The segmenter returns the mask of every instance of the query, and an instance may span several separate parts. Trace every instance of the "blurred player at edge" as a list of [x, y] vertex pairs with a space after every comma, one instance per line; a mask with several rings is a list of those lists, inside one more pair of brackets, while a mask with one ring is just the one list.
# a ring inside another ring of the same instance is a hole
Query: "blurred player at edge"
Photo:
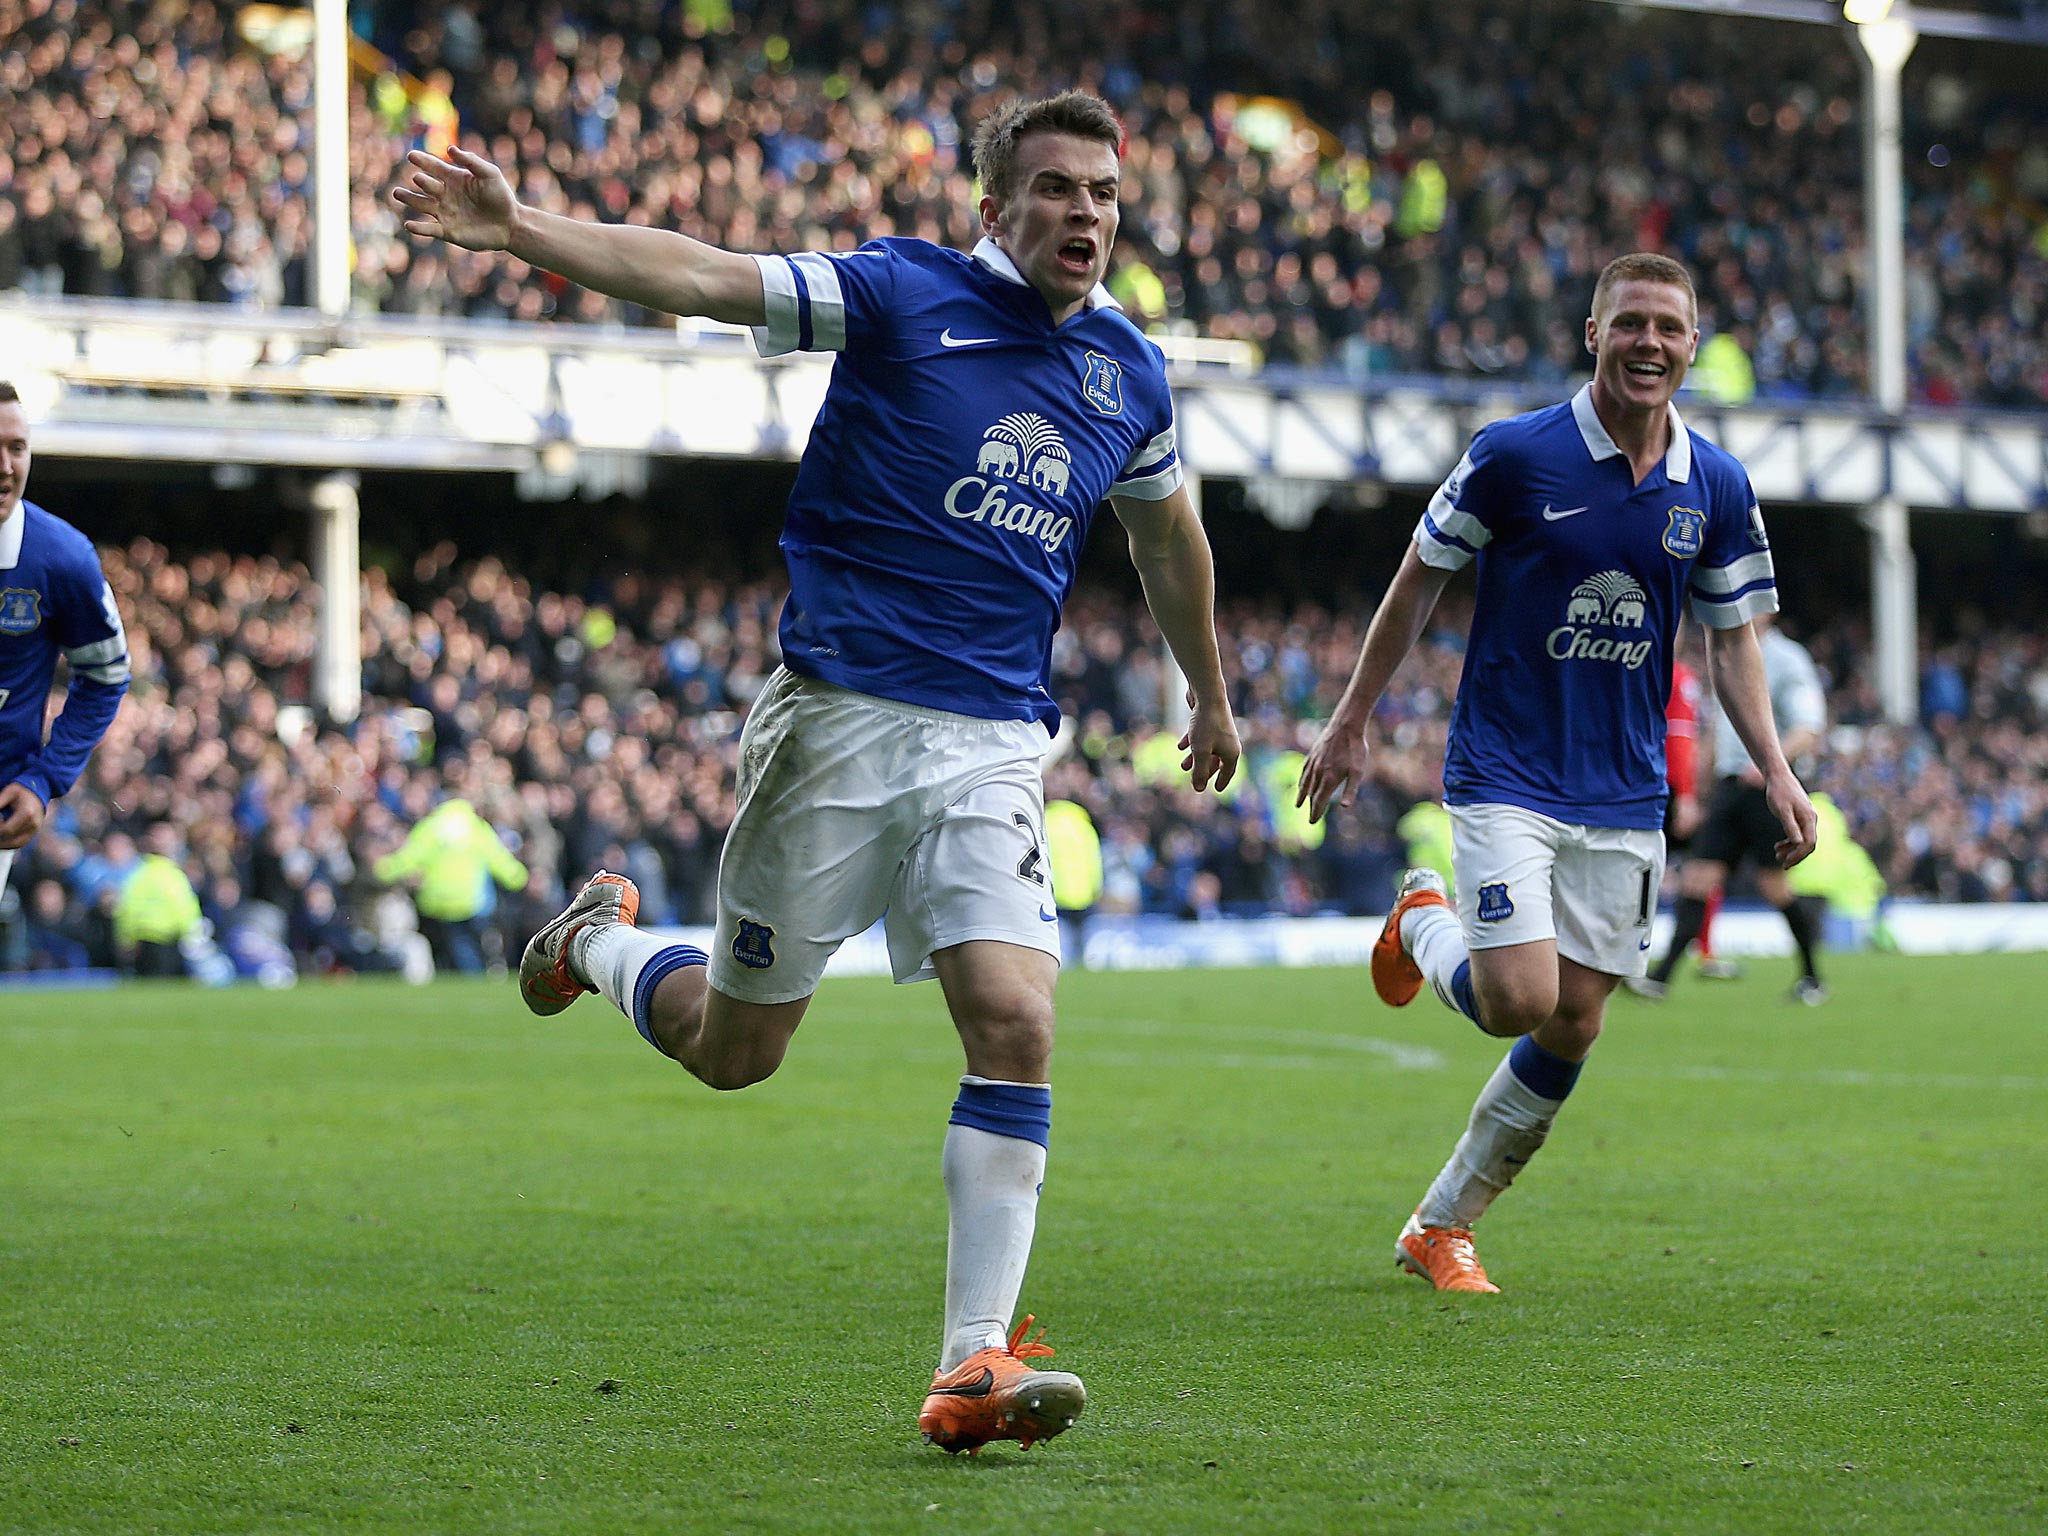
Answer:
[[[125, 632], [94, 547], [82, 532], [24, 498], [31, 465], [29, 423], [14, 385], [0, 381], [0, 891], [4, 891], [15, 854], [41, 830], [50, 802], [69, 791], [113, 720], [130, 680]], [[59, 654], [67, 659], [72, 674], [65, 703], [44, 740], [44, 721]]]
[[1475, 1256], [1471, 1226], [1541, 1146], [1600, 1031], [1607, 998], [1620, 977], [1642, 974], [1664, 857], [1665, 723], [1675, 637], [1685, 599], [1706, 629], [1708, 666], [1729, 718], [1763, 772], [1769, 806], [1784, 831], [1775, 854], [1788, 867], [1812, 851], [1816, 818], [1775, 737], [1753, 617], [1776, 609], [1775, 583], [1761, 515], [1741, 464], [1686, 429], [1671, 403], [1698, 346], [1696, 299], [1687, 269], [1666, 257], [1639, 253], [1613, 261], [1600, 275], [1585, 333], [1595, 379], [1567, 403], [1485, 426], [1429, 505], [1368, 632], [1354, 676], [1303, 768], [1299, 794], [1319, 815], [1341, 790], [1348, 802], [1366, 771], [1365, 724], [1453, 572], [1478, 559], [1474, 620], [1450, 730], [1444, 778], [1454, 828], [1455, 914], [1434, 871], [1410, 870], [1372, 956], [1374, 987], [1388, 1004], [1406, 1005], [1428, 979], [1443, 1002], [1515, 1044], [1478, 1097], [1466, 1132], [1397, 1240], [1396, 1260], [1442, 1289], [1496, 1291]]
[[[1685, 952], [1703, 931], [1710, 903], [1719, 903], [1728, 876], [1747, 862], [1753, 865], [1758, 893], [1784, 917], [1798, 952], [1802, 971], [1790, 994], [1793, 1000], [1810, 1005], [1825, 1003], [1829, 994], [1819, 974], [1816, 957], [1820, 938], [1820, 904], [1796, 897], [1784, 871], [1774, 863], [1775, 825], [1760, 773], [1717, 712], [1713, 717], [1712, 754], [1715, 783], [1712, 798], [1680, 876], [1680, 897], [1671, 946], [1646, 977], [1627, 979], [1629, 990], [1650, 1000], [1662, 1000]], [[1819, 746], [1826, 723], [1825, 690], [1808, 650], [1776, 628], [1771, 615], [1756, 618], [1774, 723], [1787, 759], [1798, 764]]]
[[713, 956], [634, 932], [637, 891], [602, 872], [529, 944], [520, 975], [527, 1005], [545, 1014], [594, 989], [628, 1013], [649, 1041], [715, 1089], [740, 1089], [775, 1072], [833, 951], [883, 916], [896, 980], [939, 979], [967, 1058], [942, 1157], [950, 1220], [943, 1348], [919, 1428], [948, 1451], [1059, 1434], [1086, 1400], [1078, 1378], [1025, 1363], [1052, 1352], [1009, 1327], [1028, 1257], [1047, 1151], [1059, 925], [1046, 869], [1041, 762], [1059, 714], [1047, 690], [1051, 644], [1093, 513], [1106, 497], [1125, 527], [1151, 612], [1191, 684], [1192, 720], [1182, 748], [1196, 789], [1228, 784], [1241, 755], [1214, 636], [1212, 555], [1182, 478], [1162, 354], [1120, 312], [1101, 282], [1118, 227], [1122, 125], [1097, 97], [1075, 93], [1002, 108], [983, 123], [973, 144], [984, 236], [970, 255], [911, 239], [883, 239], [842, 255], [741, 256], [659, 229], [577, 222], [519, 205], [499, 169], [468, 151], [410, 155], [410, 185], [394, 191], [410, 233], [512, 254], [592, 289], [654, 309], [751, 326], [761, 353], [837, 351], [831, 382], [799, 467], [781, 541], [792, 581], [779, 632], [785, 662], [754, 705], [741, 740], [737, 816], [722, 855]]
[[[1701, 823], [1699, 745], [1704, 688], [1701, 675], [1688, 655], [1687, 631], [1681, 628], [1679, 647], [1674, 657], [1672, 690], [1666, 709], [1667, 782], [1671, 793], [1664, 827], [1670, 851], [1685, 851]], [[1711, 979], [1729, 979], [1740, 974], [1740, 966], [1714, 958], [1711, 946], [1711, 926], [1721, 904], [1718, 889], [1704, 904], [1696, 945], [1699, 956], [1695, 970]]]

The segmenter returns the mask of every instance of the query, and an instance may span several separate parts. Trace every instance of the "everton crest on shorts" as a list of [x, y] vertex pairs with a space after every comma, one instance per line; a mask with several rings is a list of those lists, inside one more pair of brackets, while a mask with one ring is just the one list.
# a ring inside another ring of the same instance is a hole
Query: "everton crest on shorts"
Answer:
[[752, 969], [764, 970], [774, 966], [775, 958], [772, 945], [774, 930], [771, 926], [741, 917], [738, 922], [732, 949], [734, 957], [739, 963]]

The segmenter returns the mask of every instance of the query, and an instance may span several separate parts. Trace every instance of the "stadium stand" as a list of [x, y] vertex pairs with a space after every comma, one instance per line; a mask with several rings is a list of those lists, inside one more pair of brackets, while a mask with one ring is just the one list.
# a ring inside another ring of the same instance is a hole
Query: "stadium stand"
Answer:
[[[1822, 29], [1550, 3], [1511, 7], [1460, 0], [1317, 0], [1307, 5], [933, 7], [878, 30], [853, 0], [664, 7], [658, 25], [624, 2], [524, 8], [382, 0], [353, 7], [364, 61], [351, 123], [358, 306], [387, 312], [606, 325], [663, 323], [499, 256], [443, 255], [404, 239], [382, 192], [407, 148], [460, 132], [511, 170], [523, 197], [566, 213], [669, 226], [738, 248], [843, 247], [891, 233], [965, 244], [972, 230], [971, 186], [959, 152], [970, 126], [999, 93], [1087, 83], [1118, 103], [1130, 125], [1125, 236], [1114, 283], [1129, 308], [1159, 329], [1249, 344], [1270, 363], [1358, 376], [1414, 373], [1556, 382], [1577, 366], [1581, 297], [1608, 256], [1639, 245], [1672, 249], [1700, 272], [1708, 346], [1695, 384], [1722, 399], [1860, 396], [1866, 391], [1856, 72], [1849, 48]], [[0, 0], [0, 33], [15, 36], [0, 75], [0, 288], [260, 306], [306, 301], [311, 70], [230, 6]], [[1917, 400], [2033, 408], [2048, 400], [2048, 98], [1952, 67], [1927, 49], [1908, 90], [1910, 346]]]
[[[369, 873], [440, 796], [468, 797], [518, 851], [534, 879], [496, 909], [500, 937], [520, 938], [592, 867], [624, 868], [641, 885], [647, 921], [708, 921], [718, 851], [730, 817], [738, 724], [774, 665], [779, 579], [739, 582], [692, 573], [619, 578], [597, 594], [540, 589], [493, 557], [458, 563], [452, 544], [435, 545], [395, 578], [373, 567], [362, 584], [366, 708], [349, 728], [322, 724], [309, 707], [316, 593], [303, 566], [215, 551], [173, 559], [163, 545], [139, 539], [104, 556], [128, 623], [135, 692], [79, 785], [14, 872], [25, 915], [7, 928], [0, 966], [114, 964], [112, 909], [145, 844], [172, 843], [227, 953], [252, 974], [284, 946], [303, 970], [400, 970], [417, 944], [408, 903]], [[1376, 723], [1373, 780], [1321, 837], [1291, 814], [1294, 758], [1339, 692], [1359, 641], [1360, 615], [1311, 602], [1233, 601], [1219, 622], [1249, 755], [1240, 787], [1220, 806], [1202, 804], [1160, 772], [1158, 640], [1131, 599], [1094, 586], [1074, 597], [1056, 652], [1054, 687], [1075, 727], [1070, 751], [1048, 776], [1048, 795], [1085, 806], [1104, 843], [1102, 910], [1183, 915], [1382, 911], [1405, 856], [1397, 826], [1406, 809], [1435, 794], [1466, 611], [1453, 597], [1389, 695]], [[1853, 630], [1833, 624], [1816, 654], [1829, 676], [1834, 730], [1815, 786], [1834, 795], [1897, 894], [1957, 901], [2048, 901], [2048, 641], [2023, 628], [1986, 626], [1929, 649], [1918, 726], [1877, 724]]]

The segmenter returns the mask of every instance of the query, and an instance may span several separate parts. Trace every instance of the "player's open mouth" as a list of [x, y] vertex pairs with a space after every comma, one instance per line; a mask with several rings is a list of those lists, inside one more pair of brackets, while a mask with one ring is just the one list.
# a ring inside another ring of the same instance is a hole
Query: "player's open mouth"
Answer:
[[1092, 270], [1095, 259], [1096, 246], [1092, 240], [1077, 237], [1063, 244], [1057, 252], [1057, 258], [1062, 265], [1075, 272], [1086, 272]]
[[1669, 371], [1663, 364], [1644, 362], [1631, 362], [1626, 365], [1626, 371], [1633, 376], [1648, 380], [1662, 379]]

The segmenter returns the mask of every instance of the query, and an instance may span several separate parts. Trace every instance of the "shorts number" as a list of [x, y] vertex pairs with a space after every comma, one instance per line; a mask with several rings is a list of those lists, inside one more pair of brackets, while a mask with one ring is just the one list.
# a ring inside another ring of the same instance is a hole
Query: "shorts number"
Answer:
[[1636, 927], [1647, 927], [1651, 920], [1653, 894], [1652, 889], [1652, 870], [1646, 867], [1642, 873], [1638, 916], [1636, 920]]
[[1031, 841], [1030, 845], [1017, 867], [1016, 872], [1019, 877], [1044, 885], [1045, 877], [1041, 869], [1042, 853], [1037, 843], [1035, 830], [1029, 818], [1022, 813], [1013, 813], [1013, 822], [1020, 827]]

